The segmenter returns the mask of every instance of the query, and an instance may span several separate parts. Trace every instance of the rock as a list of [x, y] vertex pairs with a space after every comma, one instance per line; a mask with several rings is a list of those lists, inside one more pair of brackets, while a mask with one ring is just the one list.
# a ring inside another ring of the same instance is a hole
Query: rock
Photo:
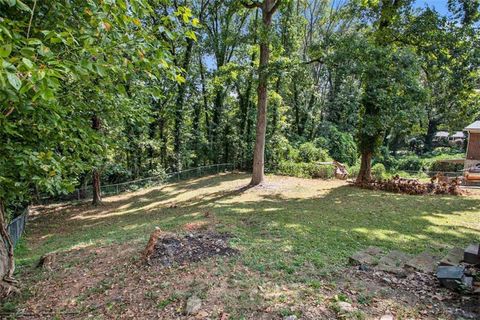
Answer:
[[295, 315], [291, 315], [284, 317], [283, 320], [297, 320], [297, 316]]
[[403, 268], [405, 264], [412, 257], [407, 254], [397, 250], [393, 250], [387, 255], [383, 257], [379, 260], [378, 264], [375, 269], [381, 271], [392, 273], [402, 277], [406, 277], [406, 273]]
[[405, 265], [408, 269], [409, 268], [425, 273], [434, 273], [437, 267], [437, 258], [431, 254], [427, 252], [423, 252], [408, 261]]
[[185, 308], [185, 314], [188, 315], [194, 315], [198, 313], [200, 309], [202, 304], [202, 300], [195, 295], [193, 295], [187, 300]]
[[377, 247], [371, 246], [355, 253], [349, 258], [351, 264], [356, 265], [376, 265], [378, 262], [382, 253], [382, 250]]
[[463, 249], [458, 247], [455, 247], [450, 250], [449, 251], [445, 257], [440, 261], [439, 265], [442, 266], [456, 266], [460, 264], [460, 263], [464, 258], [464, 253]]
[[460, 284], [462, 283], [465, 277], [464, 273], [466, 269], [462, 266], [439, 266], [437, 270], [437, 274], [436, 275], [442, 286], [454, 290], [458, 289]]
[[383, 315], [380, 319], [381, 320], [394, 320], [394, 319], [393, 315], [389, 314], [387, 314]]
[[349, 313], [355, 311], [355, 309], [350, 303], [342, 301], [341, 301], [337, 303], [340, 311], [340, 313]]
[[471, 244], [465, 249], [464, 254], [464, 259], [463, 259], [466, 263], [473, 264], [480, 264], [480, 244]]
[[363, 251], [366, 253], [375, 256], [381, 255], [383, 252], [383, 250], [381, 248], [373, 246], [370, 246]]

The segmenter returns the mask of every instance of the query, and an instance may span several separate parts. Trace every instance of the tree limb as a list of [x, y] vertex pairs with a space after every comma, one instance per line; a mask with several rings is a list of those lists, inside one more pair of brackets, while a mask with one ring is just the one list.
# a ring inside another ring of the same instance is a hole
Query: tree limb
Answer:
[[272, 15], [273, 15], [273, 14], [278, 8], [282, 2], [282, 0], [277, 0], [270, 10], [269, 11], [268, 13]]
[[250, 2], [252, 3], [245, 1], [242, 0], [241, 3], [241, 4], [247, 8], [251, 9], [256, 8], [261, 8], [262, 6], [262, 4], [260, 2], [256, 1]]

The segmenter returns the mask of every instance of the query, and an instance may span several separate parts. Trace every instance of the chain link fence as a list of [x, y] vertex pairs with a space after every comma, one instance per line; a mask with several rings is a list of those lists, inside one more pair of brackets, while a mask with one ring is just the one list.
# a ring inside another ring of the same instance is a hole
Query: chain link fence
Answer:
[[[134, 191], [143, 188], [193, 178], [200, 177], [206, 175], [215, 174], [232, 171], [236, 168], [233, 163], [221, 163], [223, 164], [218, 164], [203, 166], [175, 172], [168, 173], [121, 183], [106, 185], [101, 186], [101, 192], [102, 196], [111, 196], [130, 191]], [[73, 192], [66, 194], [54, 196], [46, 196], [40, 197], [37, 201], [38, 203], [43, 204], [58, 202], [63, 201], [68, 201], [89, 199], [93, 197], [93, 186], [85, 186], [87, 187], [75, 189]]]
[[20, 239], [25, 229], [29, 212], [29, 208], [25, 209], [23, 213], [12, 220], [7, 227], [7, 231], [9, 234], [14, 247], [15, 247], [18, 242]]

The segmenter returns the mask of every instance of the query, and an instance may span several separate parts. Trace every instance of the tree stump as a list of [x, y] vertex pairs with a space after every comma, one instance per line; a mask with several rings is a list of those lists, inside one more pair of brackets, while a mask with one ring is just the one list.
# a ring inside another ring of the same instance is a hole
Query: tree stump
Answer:
[[143, 261], [148, 263], [152, 254], [153, 254], [155, 245], [162, 234], [162, 230], [160, 228], [156, 227], [154, 232], [151, 235], [146, 247], [145, 248], [142, 254], [142, 259]]

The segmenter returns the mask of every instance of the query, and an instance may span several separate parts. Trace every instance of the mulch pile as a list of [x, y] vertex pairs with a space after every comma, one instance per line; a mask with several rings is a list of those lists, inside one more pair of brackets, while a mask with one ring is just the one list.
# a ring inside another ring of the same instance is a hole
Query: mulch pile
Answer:
[[373, 180], [362, 182], [355, 182], [354, 185], [365, 189], [389, 191], [390, 192], [407, 194], [412, 195], [440, 194], [447, 195], [459, 195], [464, 194], [460, 188], [461, 181], [458, 179], [453, 179], [445, 181], [436, 176], [432, 178], [429, 183], [423, 183], [416, 179], [408, 179], [402, 178], [397, 175], [391, 179], [385, 180], [380, 179], [378, 180], [373, 179]]
[[149, 258], [150, 264], [160, 264], [166, 267], [174, 265], [182, 265], [203, 260], [215, 256], [232, 256], [237, 254], [239, 251], [228, 246], [228, 241], [232, 236], [225, 233], [219, 233], [211, 231], [198, 232], [181, 235], [170, 233], [163, 233], [158, 239]]

